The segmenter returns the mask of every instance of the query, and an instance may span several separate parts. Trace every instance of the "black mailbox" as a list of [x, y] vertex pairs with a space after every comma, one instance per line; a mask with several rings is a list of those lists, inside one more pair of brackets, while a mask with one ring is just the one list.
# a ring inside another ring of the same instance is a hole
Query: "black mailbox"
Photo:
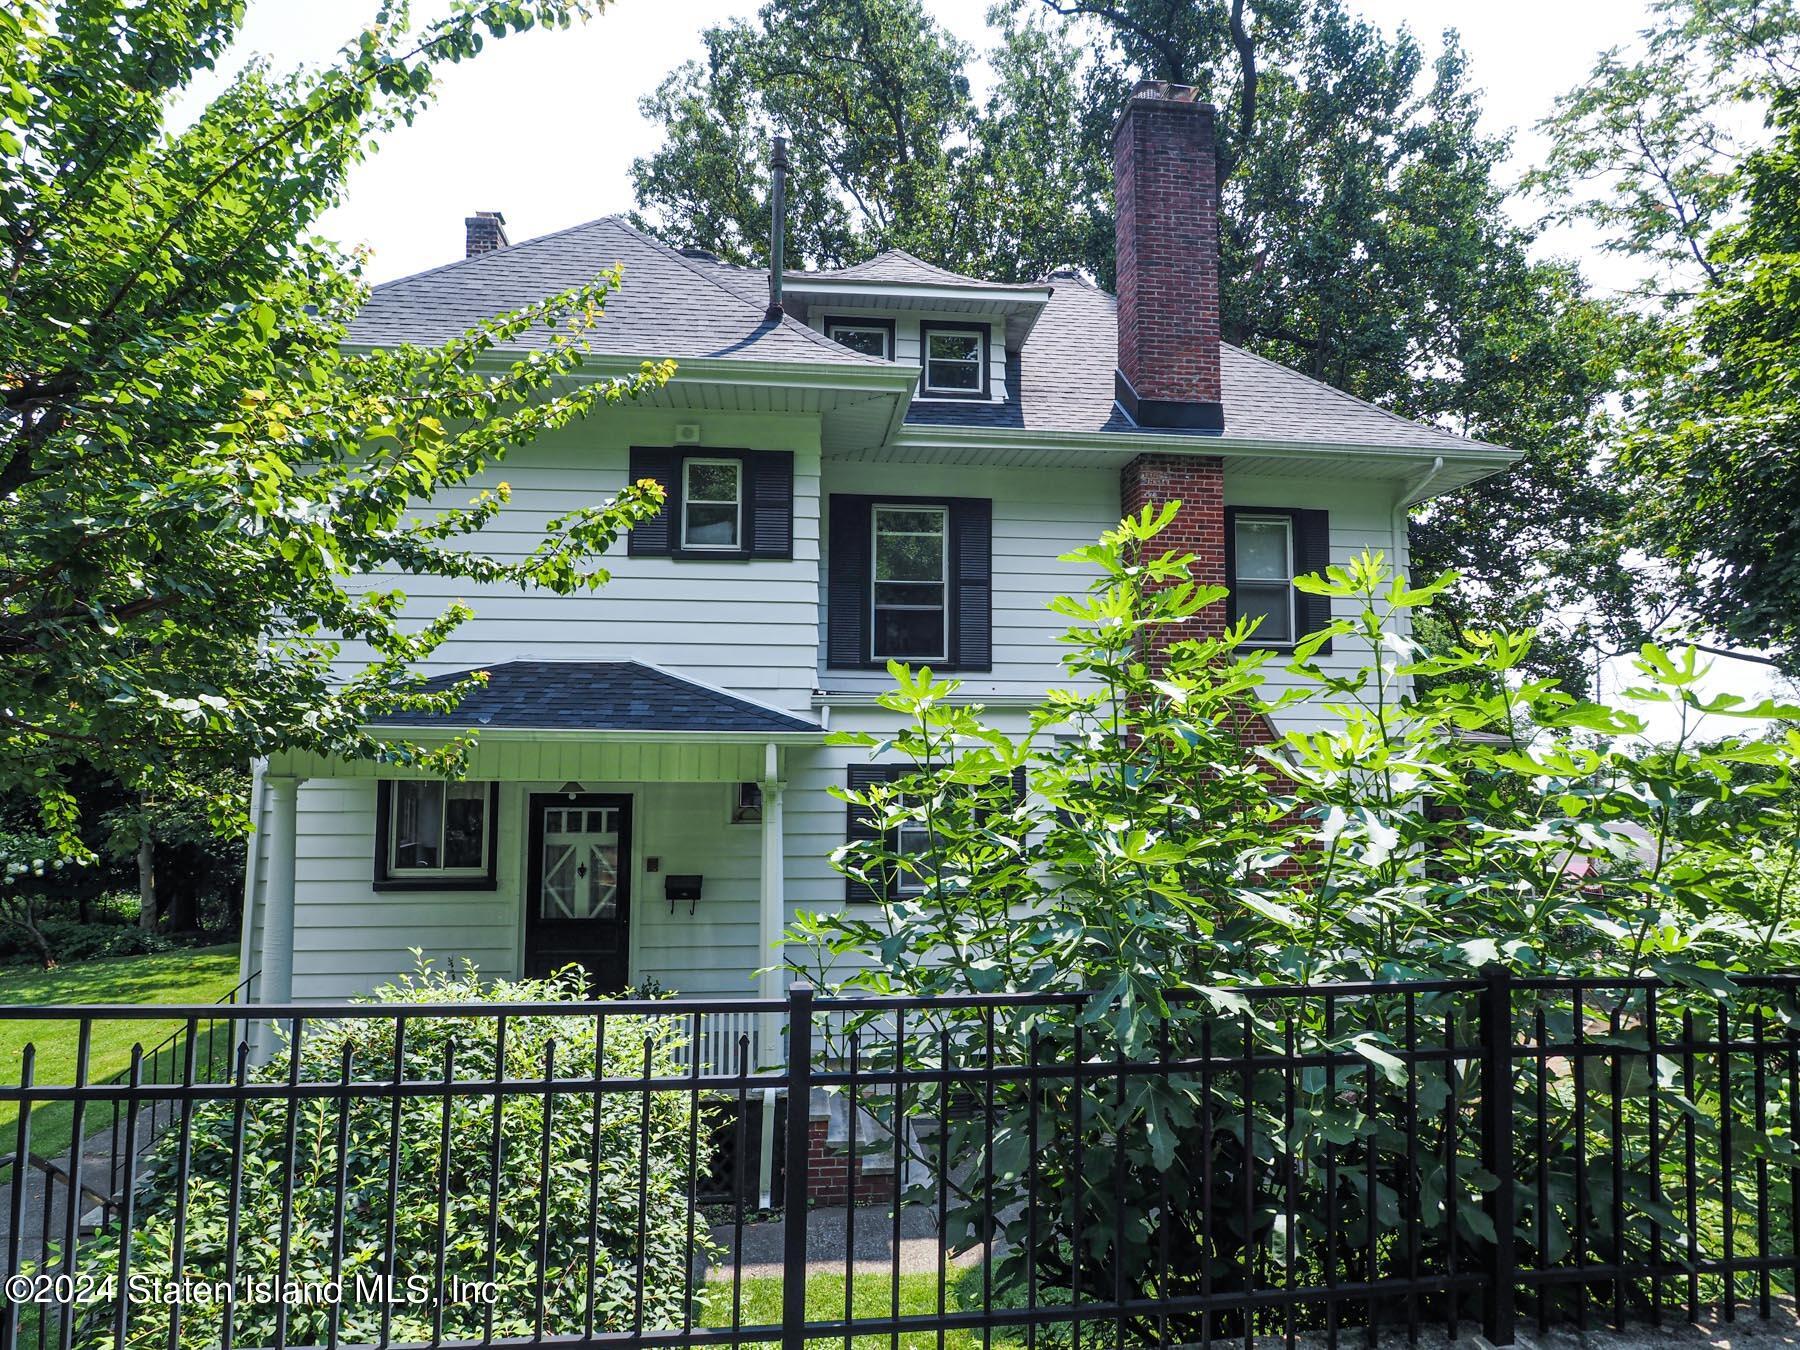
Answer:
[[702, 876], [698, 874], [672, 874], [665, 875], [665, 897], [669, 901], [672, 912], [676, 902], [686, 900], [690, 905], [690, 913], [694, 912], [694, 908], [702, 893]]

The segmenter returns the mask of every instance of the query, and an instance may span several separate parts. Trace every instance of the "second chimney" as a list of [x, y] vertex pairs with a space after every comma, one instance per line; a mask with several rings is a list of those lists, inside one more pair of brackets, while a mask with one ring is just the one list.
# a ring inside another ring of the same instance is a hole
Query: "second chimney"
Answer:
[[1147, 80], [1136, 86], [1114, 130], [1118, 352], [1116, 390], [1119, 402], [1140, 426], [1216, 430], [1224, 428], [1220, 372], [1220, 313], [1218, 203], [1215, 151], [1215, 112], [1191, 87]]
[[478, 211], [465, 219], [466, 241], [466, 257], [472, 257], [508, 246], [509, 242], [506, 232], [503, 214], [498, 211]]

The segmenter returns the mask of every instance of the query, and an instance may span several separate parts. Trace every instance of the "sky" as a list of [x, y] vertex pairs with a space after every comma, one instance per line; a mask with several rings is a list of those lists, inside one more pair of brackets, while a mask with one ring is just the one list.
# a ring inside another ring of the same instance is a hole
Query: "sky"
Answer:
[[[376, 282], [452, 261], [463, 254], [464, 217], [476, 210], [502, 210], [514, 242], [632, 207], [629, 165], [659, 145], [659, 130], [640, 116], [637, 103], [677, 64], [701, 54], [700, 33], [710, 25], [754, 14], [760, 0], [615, 0], [598, 19], [567, 31], [529, 33], [492, 44], [477, 60], [446, 72], [438, 101], [412, 125], [393, 132], [375, 156], [353, 172], [345, 202], [323, 219], [321, 233], [369, 251], [368, 277]], [[1514, 137], [1508, 173], [1516, 177], [1538, 157], [1545, 143], [1534, 127], [1609, 47], [1628, 43], [1648, 19], [1649, 0], [1351, 0], [1356, 12], [1390, 31], [1405, 24], [1431, 53], [1446, 27], [1459, 31], [1483, 97], [1486, 130]], [[241, 39], [215, 76], [198, 81], [186, 97], [194, 109], [250, 54], [261, 54], [281, 69], [325, 60], [368, 21], [375, 0], [252, 0]], [[1579, 258], [1590, 279], [1603, 288], [1621, 288], [1632, 281], [1629, 262], [1599, 251], [1592, 233], [1565, 228], [1546, 235], [1544, 249]], [[983, 0], [924, 0], [937, 20], [980, 52], [990, 45]], [[1757, 698], [1775, 691], [1764, 668], [1722, 660], [1709, 687]], [[1602, 677], [1608, 693], [1632, 680], [1628, 662], [1618, 662]], [[442, 3], [415, 0], [421, 14], [439, 11]], [[1518, 202], [1521, 216], [1535, 214], [1537, 205]]]

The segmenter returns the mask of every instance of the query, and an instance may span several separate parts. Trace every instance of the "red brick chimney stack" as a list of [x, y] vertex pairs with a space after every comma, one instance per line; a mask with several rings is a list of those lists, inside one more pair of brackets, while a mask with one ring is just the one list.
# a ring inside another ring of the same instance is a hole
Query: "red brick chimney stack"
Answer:
[[466, 257], [472, 257], [508, 246], [509, 240], [507, 236], [503, 214], [498, 211], [478, 211], [465, 219], [466, 241]]
[[1223, 429], [1219, 356], [1220, 308], [1215, 112], [1191, 87], [1147, 80], [1137, 84], [1114, 131], [1119, 402], [1141, 427], [1209, 430]]

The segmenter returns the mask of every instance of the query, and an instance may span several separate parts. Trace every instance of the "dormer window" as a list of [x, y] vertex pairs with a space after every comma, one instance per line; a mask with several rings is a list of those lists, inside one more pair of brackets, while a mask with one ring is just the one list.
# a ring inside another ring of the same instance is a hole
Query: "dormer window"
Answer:
[[922, 393], [930, 398], [987, 399], [989, 395], [988, 366], [989, 329], [985, 326], [962, 324], [922, 323], [921, 327]]
[[824, 331], [830, 339], [863, 355], [889, 361], [894, 360], [894, 327], [892, 321], [869, 318], [826, 318]]

